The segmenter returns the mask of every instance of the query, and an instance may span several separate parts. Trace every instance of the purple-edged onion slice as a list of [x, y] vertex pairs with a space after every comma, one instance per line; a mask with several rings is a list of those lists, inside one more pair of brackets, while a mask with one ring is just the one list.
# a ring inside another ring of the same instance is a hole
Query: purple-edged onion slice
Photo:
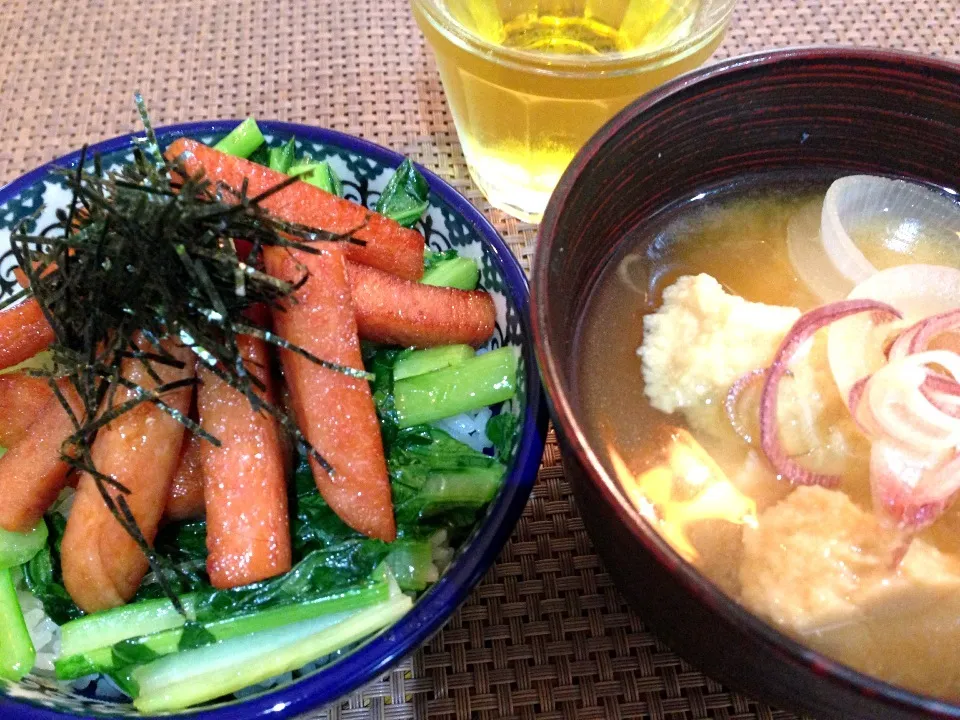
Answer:
[[[931, 316], [944, 314], [960, 308], [960, 270], [944, 266], [913, 264], [900, 266], [878, 272], [855, 288], [850, 294], [849, 299], [873, 299], [896, 308], [907, 322], [878, 324], [868, 315], [862, 314], [842, 319], [830, 326], [828, 340], [828, 354], [831, 371], [842, 397], [848, 398], [852, 387], [857, 381], [876, 372], [888, 362], [887, 349], [891, 360], [906, 356], [917, 323]], [[901, 332], [891, 347], [888, 340], [896, 332]]]
[[777, 412], [779, 383], [788, 370], [789, 363], [801, 346], [819, 330], [851, 315], [868, 314], [876, 321], [899, 318], [900, 314], [896, 309], [882, 302], [867, 299], [842, 301], [822, 306], [801, 316], [781, 343], [765, 379], [760, 404], [760, 430], [761, 448], [778, 475], [792, 484], [834, 486], [839, 483], [839, 476], [818, 473], [805, 468], [788, 456], [782, 445], [777, 419]]

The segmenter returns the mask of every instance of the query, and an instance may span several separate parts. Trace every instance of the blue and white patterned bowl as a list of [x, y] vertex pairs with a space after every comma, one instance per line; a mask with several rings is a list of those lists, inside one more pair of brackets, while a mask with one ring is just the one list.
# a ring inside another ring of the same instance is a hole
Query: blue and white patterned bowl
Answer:
[[[430, 208], [418, 227], [432, 250], [454, 248], [462, 255], [476, 259], [481, 267], [481, 286], [493, 295], [497, 312], [496, 330], [489, 347], [513, 346], [520, 358], [519, 396], [501, 409], [520, 418], [520, 437], [502, 490], [442, 578], [419, 599], [412, 611], [395, 624], [341, 658], [278, 689], [263, 694], [183, 713], [195, 720], [235, 720], [241, 718], [286, 718], [334, 701], [383, 674], [437, 632], [495, 560], [521, 514], [533, 485], [544, 445], [546, 418], [528, 327], [528, 284], [521, 267], [491, 225], [468, 201], [437, 176], [420, 167], [431, 187]], [[370, 207], [403, 157], [375, 144], [333, 131], [279, 122], [259, 123], [268, 140], [283, 140], [296, 135], [299, 152], [308, 152], [315, 160], [326, 160], [342, 179], [347, 197]], [[17, 265], [9, 248], [9, 232], [18, 222], [35, 214], [42, 205], [46, 210], [33, 222], [42, 227], [69, 198], [61, 180], [51, 174], [55, 168], [76, 166], [80, 153], [73, 153], [31, 172], [0, 189], [0, 297], [8, 296], [16, 285], [12, 270]], [[0, 718], [16, 717], [31, 720], [52, 720], [66, 716], [101, 717], [142, 717], [127, 703], [110, 704], [66, 689], [50, 677], [32, 675], [17, 684], [0, 681]], [[217, 141], [238, 123], [234, 121], [213, 121], [165, 127], [156, 131], [162, 146], [183, 135], [207, 142]], [[133, 136], [123, 136], [91, 146], [87, 152], [101, 154], [105, 167], [129, 160]]]

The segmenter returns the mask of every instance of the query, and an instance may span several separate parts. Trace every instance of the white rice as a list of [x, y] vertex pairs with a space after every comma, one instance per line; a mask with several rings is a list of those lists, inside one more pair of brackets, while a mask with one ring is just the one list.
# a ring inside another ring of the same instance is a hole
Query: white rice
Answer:
[[42, 603], [20, 583], [18, 583], [17, 595], [28, 631], [36, 651], [35, 671], [40, 671], [46, 673], [52, 673], [54, 669], [54, 660], [59, 656], [60, 642], [60, 627], [45, 613]]
[[493, 414], [491, 409], [487, 407], [473, 412], [465, 413], [434, 422], [434, 426], [448, 433], [455, 439], [480, 452], [492, 446], [486, 434], [486, 426]]

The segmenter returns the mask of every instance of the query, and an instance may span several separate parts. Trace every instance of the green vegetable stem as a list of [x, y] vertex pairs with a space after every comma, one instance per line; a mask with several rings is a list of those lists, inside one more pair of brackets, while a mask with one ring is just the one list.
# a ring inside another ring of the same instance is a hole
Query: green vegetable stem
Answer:
[[377, 583], [344, 588], [327, 596], [305, 602], [276, 607], [246, 615], [205, 623], [190, 623], [123, 640], [73, 655], [64, 654], [55, 664], [57, 677], [62, 680], [76, 679], [92, 673], [111, 673], [129, 666], [144, 664], [166, 655], [249, 634], [301, 621], [326, 617], [332, 625], [343, 619], [345, 615], [386, 600], [390, 594], [390, 587], [384, 579]]
[[479, 284], [480, 272], [477, 262], [470, 258], [456, 257], [451, 259], [442, 261], [426, 271], [421, 279], [422, 284], [466, 290], [475, 290]]
[[421, 350], [409, 351], [401, 355], [394, 365], [394, 382], [459, 364], [474, 357], [475, 353], [472, 347], [465, 345], [450, 345]]
[[294, 176], [300, 176], [303, 181], [320, 188], [332, 194], [339, 196], [343, 196], [343, 188], [341, 180], [332, 169], [327, 162], [321, 162], [315, 163], [310, 162], [294, 165], [288, 169], [288, 174]]
[[504, 347], [464, 361], [458, 365], [394, 382], [394, 401], [399, 427], [404, 428], [431, 422], [458, 414], [475, 410], [510, 399], [516, 391], [517, 359], [512, 348]]
[[287, 175], [294, 162], [295, 148], [295, 138], [291, 137], [289, 141], [282, 146], [277, 148], [271, 148], [269, 152], [269, 165], [270, 169]]
[[32, 530], [26, 533], [9, 532], [0, 527], [0, 570], [16, 567], [29, 561], [47, 546], [48, 530], [45, 522], [41, 520]]
[[429, 184], [409, 159], [405, 159], [392, 176], [377, 202], [375, 208], [377, 212], [393, 219], [405, 227], [411, 227], [419, 220], [429, 205]]
[[[148, 600], [79, 618], [63, 625], [61, 629], [61, 658], [67, 659], [87, 654], [99, 648], [108, 647], [131, 638], [181, 628], [186, 622], [183, 616], [178, 613], [169, 600], [165, 599]], [[186, 612], [192, 615], [195, 611], [196, 595], [184, 595], [179, 598]]]
[[174, 711], [224, 696], [292, 670], [369, 636], [396, 621], [414, 605], [410, 597], [398, 593], [384, 601], [362, 610], [334, 618], [328, 616], [311, 619], [228, 639], [212, 645], [166, 656], [134, 670], [131, 678], [140, 692], [133, 703], [143, 714]]
[[254, 118], [249, 116], [213, 147], [226, 154], [244, 158], [248, 158], [263, 144], [265, 140]]
[[36, 657], [36, 652], [28, 632], [17, 596], [10, 569], [2, 569], [0, 573], [0, 678], [16, 682], [28, 674], [33, 667]]

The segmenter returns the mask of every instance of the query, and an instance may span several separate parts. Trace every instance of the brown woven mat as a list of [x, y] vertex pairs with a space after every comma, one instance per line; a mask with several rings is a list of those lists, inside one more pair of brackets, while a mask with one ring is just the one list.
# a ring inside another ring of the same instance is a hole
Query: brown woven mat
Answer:
[[[468, 179], [435, 69], [404, 0], [220, 0], [1, 0], [0, 17], [0, 182], [6, 182], [32, 167], [87, 142], [123, 133], [136, 126], [130, 93], [139, 88], [149, 100], [156, 124], [247, 115], [323, 125], [365, 137], [410, 155], [446, 178], [490, 216], [526, 267], [534, 251], [534, 228], [489, 210]], [[311, 719], [507, 717], [582, 720], [631, 717], [742, 720], [795, 717], [735, 694], [691, 668], [649, 633], [614, 590], [583, 529], [561, 469], [556, 443], [550, 442], [534, 495], [509, 545], [477, 591], [436, 638], [395, 671], [336, 706], [312, 715]], [[960, 58], [960, 13], [957, 0], [743, 0], [719, 57], [778, 46], [817, 43], [875, 45]]]

